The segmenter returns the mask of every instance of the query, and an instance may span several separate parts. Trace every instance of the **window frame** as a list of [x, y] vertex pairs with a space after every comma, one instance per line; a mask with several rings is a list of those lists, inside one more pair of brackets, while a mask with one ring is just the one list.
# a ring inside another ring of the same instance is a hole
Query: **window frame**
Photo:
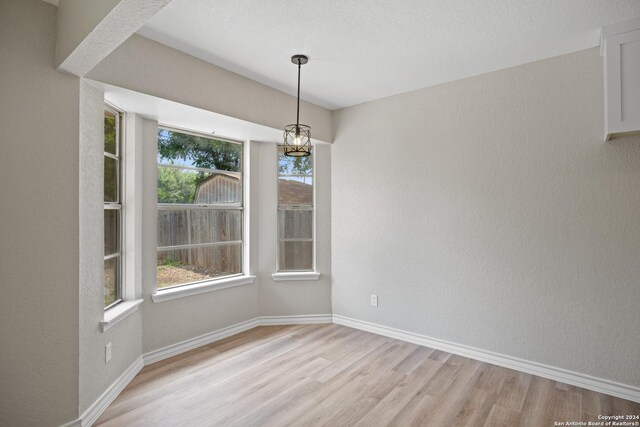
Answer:
[[[247, 195], [248, 181], [248, 142], [227, 137], [209, 134], [159, 123], [157, 129], [200, 137], [213, 140], [217, 140], [239, 145], [241, 150], [240, 167], [240, 172], [201, 168], [197, 167], [160, 163], [156, 154], [156, 171], [161, 167], [166, 167], [185, 170], [190, 170], [214, 174], [221, 173], [239, 176], [241, 184], [241, 202], [218, 204], [157, 203], [157, 178], [156, 182], [156, 221], [158, 217], [157, 213], [162, 210], [180, 211], [199, 210], [241, 210], [241, 222], [240, 233], [241, 240], [205, 243], [194, 243], [185, 245], [161, 246], [156, 243], [156, 257], [160, 250], [173, 250], [190, 249], [202, 247], [230, 246], [240, 244], [241, 264], [240, 273], [215, 277], [159, 288], [156, 279], [155, 290], [153, 297], [155, 303], [176, 298], [181, 294], [188, 295], [207, 292], [212, 285], [221, 285], [220, 289], [226, 288], [228, 283], [244, 284], [253, 282], [253, 277], [249, 276], [248, 269], [249, 258], [248, 253], [248, 239], [249, 235], [248, 224], [248, 199]], [[250, 280], [241, 280], [244, 278], [250, 278]]]
[[[117, 165], [116, 184], [117, 189], [116, 194], [117, 200], [114, 202], [105, 202], [103, 197], [103, 210], [115, 210], [118, 212], [117, 217], [118, 251], [112, 254], [106, 255], [103, 252], [103, 278], [107, 260], [117, 259], [116, 293], [114, 302], [104, 306], [104, 311], [110, 310], [125, 300], [125, 288], [124, 284], [125, 272], [125, 254], [124, 250], [125, 238], [125, 229], [124, 222], [125, 218], [124, 207], [124, 199], [125, 194], [124, 190], [125, 176], [124, 160], [123, 134], [125, 117], [124, 113], [111, 104], [105, 101], [103, 108], [104, 112], [109, 112], [115, 116], [116, 154], [110, 153], [104, 150], [104, 130], [103, 133], [103, 172], [104, 170], [104, 161], [107, 157], [115, 160]], [[103, 293], [105, 284], [103, 281]]]
[[[312, 171], [311, 175], [292, 174], [280, 174], [279, 161], [284, 145], [282, 144], [277, 144], [276, 149], [276, 171], [277, 175], [276, 208], [276, 273], [271, 276], [275, 280], [288, 280], [287, 275], [296, 280], [306, 279], [318, 280], [316, 258], [317, 254], [316, 245], [317, 238], [316, 233], [316, 226], [317, 222], [316, 217], [316, 160], [317, 154], [314, 146], [312, 146], [311, 156], [312, 158]], [[279, 182], [281, 177], [288, 177], [311, 178], [312, 186], [312, 197], [311, 206], [305, 205], [293, 205], [282, 208], [279, 203], [280, 189]], [[296, 242], [294, 241], [311, 242], [312, 257], [312, 264], [311, 269], [297, 270], [282, 270], [280, 266], [280, 244], [283, 242]], [[312, 227], [311, 239], [305, 238], [292, 238], [280, 237], [280, 226], [279, 213], [281, 210], [285, 211], [289, 210], [293, 211], [298, 210], [311, 211], [312, 223]]]

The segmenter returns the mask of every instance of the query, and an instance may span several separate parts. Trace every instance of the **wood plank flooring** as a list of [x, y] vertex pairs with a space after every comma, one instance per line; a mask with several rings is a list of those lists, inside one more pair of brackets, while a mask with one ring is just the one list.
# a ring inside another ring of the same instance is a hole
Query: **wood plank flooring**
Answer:
[[640, 414], [640, 404], [420, 346], [333, 324], [260, 327], [145, 367], [133, 380], [97, 421], [96, 426], [361, 426], [554, 426], [554, 421], [598, 421], [597, 415]]

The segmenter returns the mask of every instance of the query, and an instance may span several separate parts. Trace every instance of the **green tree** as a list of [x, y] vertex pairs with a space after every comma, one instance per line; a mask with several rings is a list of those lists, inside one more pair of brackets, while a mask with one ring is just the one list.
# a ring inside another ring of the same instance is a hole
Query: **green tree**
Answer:
[[[104, 202], [113, 202], [117, 201], [117, 177], [118, 173], [117, 166], [117, 162], [112, 159], [105, 156], [104, 161]], [[104, 151], [116, 155], [116, 122], [115, 117], [105, 116], [104, 119]]]
[[[158, 155], [161, 160], [171, 162], [178, 160], [188, 161], [195, 167], [228, 171], [241, 171], [241, 159], [242, 153], [240, 144], [219, 140], [202, 137], [160, 129], [158, 135]], [[198, 178], [200, 180], [205, 179], [206, 175]]]
[[158, 203], [178, 203], [189, 204], [193, 203], [197, 184], [198, 176], [204, 174], [167, 167], [160, 167], [158, 170]]
[[284, 155], [283, 152], [280, 152], [279, 159], [279, 173], [282, 174], [307, 175], [311, 174], [312, 168], [312, 156], [300, 157], [289, 157]]

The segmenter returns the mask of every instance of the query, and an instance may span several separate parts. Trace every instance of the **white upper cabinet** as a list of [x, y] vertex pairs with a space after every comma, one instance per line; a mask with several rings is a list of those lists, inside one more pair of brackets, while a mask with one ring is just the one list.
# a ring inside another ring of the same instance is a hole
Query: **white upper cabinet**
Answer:
[[622, 23], [607, 26], [602, 28], [602, 35], [601, 52], [604, 57], [604, 84], [605, 106], [605, 140], [640, 132], [640, 18]]

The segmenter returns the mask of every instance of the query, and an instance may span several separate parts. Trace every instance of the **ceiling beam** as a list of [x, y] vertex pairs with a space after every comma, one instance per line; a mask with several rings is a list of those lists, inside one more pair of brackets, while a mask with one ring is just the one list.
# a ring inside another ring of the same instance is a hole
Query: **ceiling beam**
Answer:
[[172, 0], [60, 0], [57, 21], [56, 64], [58, 69], [81, 77], [85, 75], [107, 56], [140, 28], [161, 9]]

